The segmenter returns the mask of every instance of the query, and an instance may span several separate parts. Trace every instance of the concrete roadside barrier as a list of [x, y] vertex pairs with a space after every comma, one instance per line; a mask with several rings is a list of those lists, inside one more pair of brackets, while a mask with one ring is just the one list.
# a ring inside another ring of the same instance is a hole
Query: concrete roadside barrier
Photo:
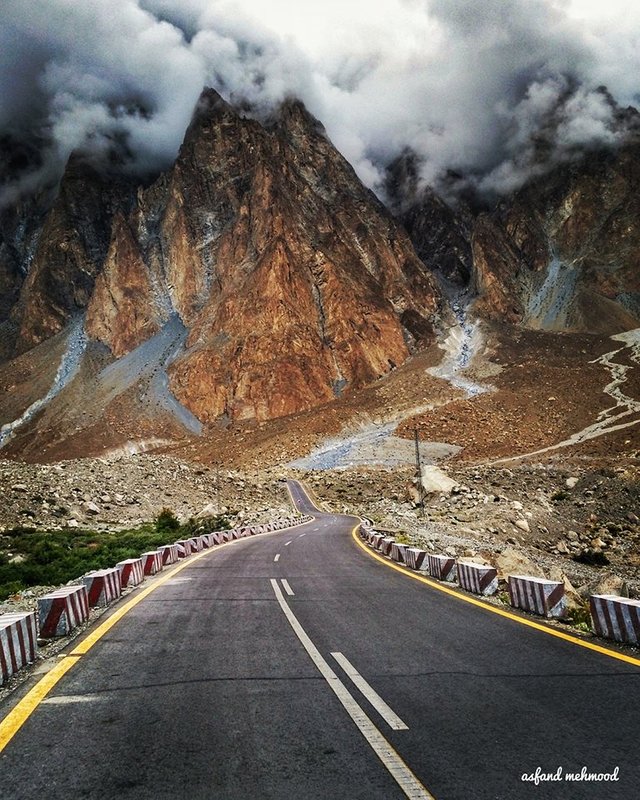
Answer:
[[143, 574], [146, 576], [154, 575], [163, 570], [163, 563], [161, 551], [157, 550], [143, 553], [141, 557], [143, 564]]
[[143, 561], [142, 558], [127, 559], [117, 563], [116, 566], [120, 574], [120, 580], [122, 589], [139, 585], [143, 581], [144, 575]]
[[34, 662], [38, 651], [37, 640], [36, 612], [23, 612], [0, 615], [0, 670], [1, 684], [3, 684], [23, 667]]
[[564, 583], [531, 576], [508, 575], [508, 587], [510, 602], [513, 607], [520, 608], [548, 618], [561, 618], [566, 615], [567, 605]]
[[383, 537], [379, 544], [379, 548], [380, 552], [387, 556], [390, 555], [392, 546], [395, 541], [394, 537]]
[[405, 554], [406, 565], [415, 570], [419, 570], [423, 571], [428, 570], [428, 565], [427, 552], [419, 548], [413, 548], [407, 547]]
[[371, 539], [370, 543], [373, 548], [377, 550], [380, 550], [381, 543], [384, 537], [383, 534], [378, 533], [374, 533]]
[[191, 552], [193, 553], [200, 552], [203, 548], [201, 540], [199, 536], [194, 537], [190, 537], [188, 540], [191, 546]]
[[83, 576], [82, 580], [87, 589], [90, 609], [97, 606], [107, 606], [121, 595], [120, 571], [116, 568], [109, 568], [88, 573], [87, 575]]
[[408, 549], [406, 544], [399, 543], [394, 541], [391, 546], [390, 555], [391, 559], [399, 563], [404, 564], [406, 563], [405, 556], [406, 550]]
[[459, 586], [473, 593], [486, 596], [494, 594], [498, 588], [497, 569], [481, 564], [469, 562], [464, 562], [458, 561], [457, 566], [457, 575]]
[[41, 638], [51, 638], [68, 635], [71, 631], [89, 619], [89, 600], [86, 585], [75, 585], [60, 588], [38, 599], [37, 604], [39, 631]]
[[367, 544], [371, 544], [376, 533], [374, 529], [365, 528], [361, 524], [359, 531], [360, 536]]
[[427, 558], [428, 564], [428, 570], [430, 575], [438, 580], [449, 582], [455, 582], [457, 577], [457, 567], [455, 559], [445, 555], [429, 554]]
[[613, 595], [590, 595], [590, 607], [593, 631], [598, 636], [629, 644], [640, 644], [640, 600]]
[[177, 546], [178, 559], [182, 559], [186, 558], [190, 556], [192, 552], [191, 544], [190, 540], [179, 540], [175, 542], [176, 548]]
[[206, 533], [208, 534], [202, 534], [200, 538], [202, 543], [203, 549], [210, 549], [213, 544], [211, 537], [211, 534]]
[[178, 547], [174, 544], [169, 545], [164, 545], [159, 548], [159, 552], [161, 553], [162, 557], [162, 562], [163, 566], [171, 565], [178, 561]]
[[225, 531], [216, 531], [211, 534], [211, 538], [214, 545], [218, 545], [222, 544], [226, 541], [225, 536]]

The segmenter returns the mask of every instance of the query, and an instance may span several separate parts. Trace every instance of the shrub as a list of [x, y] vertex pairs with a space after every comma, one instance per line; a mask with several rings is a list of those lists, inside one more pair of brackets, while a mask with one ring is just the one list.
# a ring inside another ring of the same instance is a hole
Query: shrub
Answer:
[[183, 526], [188, 536], [197, 535], [222, 530], [228, 530], [231, 526], [230, 522], [227, 517], [220, 515], [215, 515], [196, 520], [192, 518]]
[[155, 523], [155, 527], [158, 532], [171, 533], [178, 531], [180, 528], [180, 522], [170, 509], [163, 508], [156, 518]]

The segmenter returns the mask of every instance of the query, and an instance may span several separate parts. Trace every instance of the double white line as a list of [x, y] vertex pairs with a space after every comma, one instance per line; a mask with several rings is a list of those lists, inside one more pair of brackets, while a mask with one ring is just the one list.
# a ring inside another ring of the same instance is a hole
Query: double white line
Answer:
[[[383, 764], [410, 800], [435, 800], [369, 718], [321, 654], [302, 627], [287, 603], [280, 587], [275, 579], [270, 579], [271, 584], [278, 602], [293, 630], [310, 657], [340, 702]], [[333, 653], [334, 658], [338, 661], [355, 684], [378, 710], [384, 706], [395, 719], [394, 724], [403, 726], [395, 729], [406, 729], [406, 725], [401, 721], [340, 653]], [[360, 687], [364, 683], [371, 697]], [[377, 699], [375, 704], [372, 699], [373, 694]]]

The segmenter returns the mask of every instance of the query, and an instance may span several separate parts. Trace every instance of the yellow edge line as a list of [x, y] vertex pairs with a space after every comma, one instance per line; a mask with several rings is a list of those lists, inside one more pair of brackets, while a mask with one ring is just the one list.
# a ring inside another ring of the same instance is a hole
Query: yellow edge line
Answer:
[[632, 665], [640, 667], [640, 659], [629, 656], [590, 642], [584, 641], [571, 635], [517, 615], [450, 588], [419, 575], [389, 561], [371, 550], [360, 538], [357, 533], [360, 523], [352, 529], [351, 534], [356, 544], [360, 547], [371, 557], [388, 567], [404, 575], [452, 597], [518, 623], [584, 648]]
[[[16, 705], [0, 723], [0, 754], [31, 715], [65, 674], [113, 627], [130, 611], [150, 594], [180, 572], [201, 558], [234, 544], [239, 540], [235, 540], [221, 545], [216, 545], [186, 559], [129, 600], [91, 633], [76, 647], [47, 672], [37, 683]], [[294, 525], [277, 531], [271, 531], [264, 535], [283, 532], [299, 526]]]

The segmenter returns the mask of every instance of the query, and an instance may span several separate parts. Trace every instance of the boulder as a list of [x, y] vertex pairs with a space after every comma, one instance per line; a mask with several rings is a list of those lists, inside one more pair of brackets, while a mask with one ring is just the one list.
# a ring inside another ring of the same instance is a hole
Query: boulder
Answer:
[[200, 510], [195, 516], [196, 519], [201, 519], [217, 515], [218, 513], [218, 509], [216, 505], [212, 503], [209, 503]]
[[432, 465], [422, 466], [421, 473], [421, 477], [423, 489], [426, 495], [435, 494], [451, 494], [453, 490], [458, 484], [439, 468]]
[[629, 597], [629, 591], [626, 582], [620, 577], [611, 573], [605, 573], [605, 574], [579, 587], [578, 592], [582, 597], [587, 598], [592, 594], [599, 595], [616, 595], [625, 597]]
[[585, 601], [579, 592], [573, 585], [570, 580], [562, 570], [556, 566], [550, 570], [549, 578], [554, 581], [563, 582], [565, 589], [565, 594], [567, 601], [567, 610], [569, 615], [578, 610], [584, 610], [585, 606]]
[[503, 579], [510, 575], [521, 575], [544, 578], [545, 574], [543, 570], [531, 560], [528, 556], [512, 547], [507, 547], [500, 553], [493, 557], [493, 565], [498, 571], [498, 577]]

